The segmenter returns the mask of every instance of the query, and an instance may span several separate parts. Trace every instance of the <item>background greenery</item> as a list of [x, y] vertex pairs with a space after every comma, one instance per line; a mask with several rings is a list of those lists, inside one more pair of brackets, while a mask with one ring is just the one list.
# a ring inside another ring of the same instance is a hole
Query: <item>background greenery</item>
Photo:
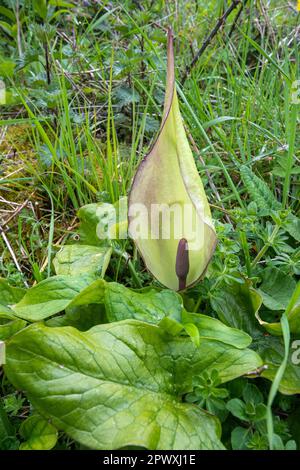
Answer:
[[[299, 13], [294, 2], [251, 0], [238, 3], [187, 76], [190, 66], [199, 49], [231, 2], [222, 0], [88, 1], [66, 1], [2, 0], [0, 7], [0, 76], [6, 85], [6, 103], [0, 107], [0, 152], [1, 276], [18, 288], [31, 286], [49, 278], [54, 272], [52, 261], [60, 247], [78, 240], [78, 209], [85, 205], [98, 202], [115, 203], [128, 193], [137, 165], [149, 148], [159, 128], [165, 90], [166, 28], [170, 25], [174, 30], [177, 81], [181, 110], [199, 173], [204, 183], [215, 221], [219, 244], [205, 280], [182, 297], [186, 310], [217, 317], [227, 325], [242, 329], [256, 340], [254, 347], [265, 361], [272, 359], [277, 367], [283, 359], [283, 341], [273, 336], [266, 341], [268, 333], [255, 318], [256, 310], [264, 321], [278, 323], [282, 314], [288, 307], [300, 272], [299, 237], [299, 139], [295, 81], [299, 78]], [[266, 432], [265, 412], [271, 383], [261, 376], [254, 381], [243, 377], [222, 386], [218, 373], [214, 372], [194, 384], [194, 391], [185, 397], [186, 401], [195, 403], [217, 415], [222, 423], [222, 442], [228, 448], [267, 449], [270, 445]], [[23, 394], [14, 388], [1, 370], [0, 441], [2, 447], [14, 449], [27, 444], [34, 428], [48, 426], [32, 413], [32, 407]], [[294, 448], [300, 445], [299, 414], [299, 397], [290, 393], [300, 393], [300, 373], [295, 366], [284, 379], [273, 404], [274, 446], [278, 448]], [[131, 288], [157, 285], [148, 273], [131, 243], [127, 241], [115, 245], [105, 279]], [[56, 443], [55, 428], [42, 431], [49, 437], [46, 446], [59, 448], [80, 448], [79, 444], [61, 432]], [[271, 367], [262, 374], [274, 379], [275, 372]], [[1, 440], [1, 422], [7, 436]], [[296, 339], [299, 326], [291, 330]], [[79, 231], [81, 242], [88, 235]]]

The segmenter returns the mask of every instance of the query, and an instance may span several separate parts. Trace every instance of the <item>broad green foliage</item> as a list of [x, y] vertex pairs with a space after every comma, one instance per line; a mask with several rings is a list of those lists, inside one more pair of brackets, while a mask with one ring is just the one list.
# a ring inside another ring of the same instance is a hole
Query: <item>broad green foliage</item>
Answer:
[[[37, 292], [37, 285], [28, 291], [22, 302], [16, 305], [14, 309], [17, 316], [24, 318], [29, 321], [39, 321], [67, 309], [67, 315], [52, 320], [51, 325], [81, 325], [79, 329], [86, 329], [86, 325], [94, 326], [95, 322], [100, 323], [104, 320], [98, 304], [104, 304], [107, 321], [112, 322], [128, 319], [134, 319], [156, 324], [160, 324], [168, 331], [177, 324], [176, 333], [180, 332], [186, 324], [193, 324], [199, 331], [199, 336], [218, 340], [242, 349], [248, 346], [251, 342], [251, 337], [242, 331], [234, 328], [230, 328], [219, 321], [204, 315], [188, 313], [183, 310], [182, 300], [180, 296], [171, 290], [144, 289], [135, 291], [117, 283], [109, 283], [103, 280], [92, 281], [89, 277], [84, 282], [78, 283], [78, 277], [55, 276], [38, 285], [44, 287]], [[163, 322], [167, 317], [171, 322]], [[15, 318], [15, 322], [23, 322]], [[79, 311], [79, 307], [85, 309]]]
[[109, 247], [100, 247], [85, 245], [66, 245], [59, 251], [53, 261], [55, 271], [57, 275], [72, 275], [72, 276], [89, 274], [94, 275], [97, 277], [103, 277], [108, 266], [112, 249]]
[[191, 390], [193, 377], [216, 368], [223, 383], [261, 365], [261, 359], [251, 350], [240, 350], [220, 342], [202, 339], [198, 348], [187, 338], [170, 336], [158, 327], [134, 320], [127, 320], [115, 323], [97, 326], [82, 334], [72, 327], [60, 328], [50, 328], [40, 324], [35, 324], [16, 335], [7, 343], [7, 362], [5, 370], [9, 379], [15, 386], [24, 390], [32, 403], [42, 414], [51, 418], [55, 426], [64, 430], [75, 439], [87, 446], [98, 449], [107, 449], [136, 445], [152, 449], [205, 449], [222, 448], [219, 438], [219, 427], [214, 417], [205, 413], [193, 405], [181, 403], [180, 397]]
[[151, 323], [162, 325], [162, 320], [167, 317], [185, 325], [190, 324], [194, 325], [199, 331], [199, 337], [215, 339], [242, 349], [248, 346], [251, 342], [251, 337], [245, 333], [234, 328], [229, 328], [217, 320], [204, 315], [189, 313], [182, 310], [182, 304], [180, 296], [172, 291], [165, 290], [158, 292], [152, 289], [147, 292], [136, 292], [116, 283], [106, 283], [104, 298], [107, 316], [110, 322], [133, 318]]
[[296, 284], [295, 280], [291, 276], [287, 276], [287, 274], [274, 267], [270, 267], [263, 271], [262, 279], [262, 283], [258, 290], [262, 297], [264, 305], [271, 310], [285, 310], [289, 302], [295, 288]]
[[24, 295], [26, 291], [25, 289], [12, 287], [10, 285], [5, 279], [0, 279], [0, 311], [6, 311], [6, 309], [2, 310], [3, 307], [7, 307], [12, 305], [16, 303], [21, 300]]
[[58, 275], [45, 280], [28, 290], [22, 300], [14, 306], [14, 311], [18, 317], [22, 318], [29, 321], [39, 321], [48, 317], [65, 309], [73, 298], [92, 282], [90, 276], [76, 276]]
[[11, 287], [7, 281], [3, 279], [0, 279], [0, 341], [8, 338], [16, 332], [21, 329], [26, 325], [26, 322], [22, 320], [15, 317], [13, 313], [12, 306], [16, 303], [21, 300], [27, 290], [24, 289]]
[[78, 212], [78, 217], [80, 221], [80, 225], [78, 233], [80, 243], [85, 245], [100, 246], [107, 246], [107, 239], [125, 238], [127, 233], [127, 198], [123, 197], [114, 204], [104, 203], [98, 203], [88, 204], [80, 208]]
[[[285, 313], [289, 322], [289, 327], [291, 332], [296, 334], [300, 334], [300, 281], [292, 294], [289, 299], [285, 298], [286, 302], [285, 301], [286, 306]], [[262, 320], [258, 313], [256, 315], [258, 320], [266, 329], [268, 331], [272, 334], [276, 335], [278, 334], [282, 334], [282, 328], [280, 322], [275, 322], [269, 323]], [[290, 286], [293, 287], [293, 284]]]
[[135, 291], [117, 283], [105, 283], [104, 292], [104, 299], [107, 316], [110, 322], [118, 321], [131, 318], [152, 323], [158, 323], [166, 316], [173, 318], [176, 321], [181, 321], [181, 314], [183, 306], [181, 296], [170, 290], [164, 290], [160, 291], [153, 289], [148, 289], [140, 291]]
[[[175, 268], [177, 260], [177, 252], [180, 238], [187, 241], [188, 249], [189, 267], [188, 272], [184, 277], [184, 286], [192, 285], [203, 275], [212, 256], [216, 245], [216, 236], [207, 199], [187, 138], [180, 113], [175, 83], [173, 39], [169, 30], [168, 41], [168, 60], [166, 93], [164, 110], [160, 132], [150, 152], [140, 164], [134, 179], [129, 198], [129, 232], [135, 242], [148, 269], [162, 284], [173, 290], [182, 290]], [[157, 220], [153, 221], [152, 208], [164, 205], [166, 214], [171, 208], [180, 210], [181, 219], [175, 217], [169, 221], [170, 233], [163, 233], [169, 224], [164, 225]], [[154, 236], [155, 229], [158, 233]], [[144, 210], [140, 210], [141, 205]]]
[[[238, 2], [197, 59], [197, 52], [231, 2], [184, 1], [178, 2], [124, 0], [113, 2], [77, 2], [65, 0], [2, 0], [0, 8], [0, 116], [1, 200], [0, 278], [0, 450], [27, 449], [112, 449], [116, 448], [191, 449], [291, 450], [300, 447], [300, 276], [299, 159], [299, 55], [297, 49], [297, 14], [284, 8], [270, 8], [264, 13], [260, 2]], [[148, 212], [137, 228], [145, 229], [153, 204], [166, 204], [154, 213], [154, 240], [141, 240], [133, 234], [134, 202], [143, 203]], [[176, 219], [175, 208], [188, 204], [193, 209], [183, 221]], [[171, 211], [171, 240], [163, 239], [168, 233], [168, 207]], [[199, 221], [197, 234], [188, 227], [191, 219]], [[175, 31], [176, 68], [173, 51], [171, 28]], [[200, 240], [200, 250], [191, 246], [195, 238]], [[271, 34], [265, 34], [266, 13]]]
[[21, 443], [20, 450], [48, 450], [52, 449], [55, 445], [57, 441], [58, 433], [54, 426], [44, 418], [40, 416], [35, 414], [27, 418], [22, 424], [20, 428], [20, 433], [25, 442]]
[[254, 338], [261, 335], [261, 331], [259, 325], [255, 317], [255, 315], [261, 306], [262, 302], [261, 296], [251, 286], [250, 282], [242, 279], [239, 283], [237, 279], [236, 283], [234, 280], [230, 285], [225, 285], [211, 294], [211, 304], [221, 320], [226, 324], [244, 331], [251, 335]]
[[244, 184], [252, 200], [255, 201], [260, 211], [261, 215], [269, 215], [272, 210], [280, 209], [281, 206], [271, 191], [266, 183], [254, 173], [251, 169], [244, 165], [240, 169], [240, 173]]
[[2, 406], [1, 401], [0, 404], [0, 449], [5, 449], [9, 448], [8, 442], [13, 435], [14, 434], [13, 427], [10, 423], [7, 415], [5, 411]]
[[223, 342], [223, 343], [235, 346], [237, 348], [242, 349], [250, 345], [252, 341], [251, 336], [241, 330], [234, 328], [230, 328], [220, 321], [217, 320], [206, 315], [184, 312], [182, 318], [184, 323], [187, 323], [195, 325], [198, 328], [200, 337], [216, 340]]
[[[264, 363], [268, 365], [268, 367], [262, 374], [262, 376], [268, 378], [269, 380], [273, 380], [279, 367], [283, 360], [284, 354], [284, 347], [282, 338], [271, 336], [264, 336], [256, 347], [256, 351], [259, 353]], [[284, 375], [279, 387], [279, 392], [289, 395], [300, 393], [300, 378], [299, 355], [295, 349], [291, 348], [288, 363]], [[296, 358], [298, 362], [294, 362]]]
[[[248, 282], [241, 283], [233, 282], [230, 285], [222, 287], [211, 299], [211, 303], [218, 316], [229, 325], [236, 327], [248, 332], [253, 339], [252, 348], [258, 352], [267, 368], [262, 374], [266, 378], [273, 380], [284, 356], [283, 338], [277, 338], [265, 334], [265, 330], [269, 331], [272, 335], [281, 335], [281, 327], [280, 323], [269, 323], [260, 319], [259, 310], [262, 304], [262, 298], [259, 293], [252, 288]], [[300, 387], [300, 382], [299, 365], [292, 361], [292, 357], [295, 351], [291, 349], [287, 368], [279, 388], [282, 393], [289, 394], [299, 393]], [[299, 320], [300, 316], [299, 309], [299, 285], [290, 297], [286, 311], [290, 326], [290, 332], [299, 333]], [[285, 294], [278, 289], [274, 294], [276, 298]], [[270, 297], [269, 301], [274, 298]]]
[[25, 327], [26, 323], [27, 322], [21, 319], [17, 318], [16, 318], [12, 312], [7, 312], [3, 313], [0, 313], [0, 342], [2, 339], [2, 341], [8, 338], [18, 331]]

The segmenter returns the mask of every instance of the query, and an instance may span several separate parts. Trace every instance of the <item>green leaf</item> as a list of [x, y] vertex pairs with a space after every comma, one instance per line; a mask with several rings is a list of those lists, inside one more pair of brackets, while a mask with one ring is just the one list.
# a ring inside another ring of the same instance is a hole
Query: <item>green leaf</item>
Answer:
[[233, 281], [230, 285], [226, 285], [215, 291], [211, 295], [211, 303], [212, 307], [224, 323], [230, 326], [237, 328], [246, 332], [254, 338], [262, 336], [261, 330], [256, 320], [255, 315], [261, 306], [262, 302], [262, 299], [258, 292], [253, 289], [250, 282], [246, 280], [242, 283]]
[[153, 449], [218, 449], [223, 447], [219, 439], [220, 428], [216, 419], [196, 406], [181, 402], [181, 396], [192, 390], [193, 377], [200, 375], [205, 371], [217, 370], [221, 381], [225, 382], [261, 365], [260, 357], [251, 350], [239, 350], [220, 342], [203, 339], [198, 348], [186, 337], [172, 337], [156, 326], [134, 320], [129, 320], [111, 324], [99, 325], [83, 333], [71, 327], [49, 328], [42, 324], [32, 324], [7, 342], [7, 360], [5, 371], [9, 380], [19, 389], [24, 390], [34, 407], [45, 416], [50, 418], [56, 427], [63, 430], [82, 444], [95, 449], [114, 449], [131, 445]]
[[122, 239], [127, 238], [127, 198], [122, 196], [115, 204], [103, 203], [95, 203], [86, 205], [80, 208], [77, 215], [80, 221], [78, 233], [80, 239], [80, 243], [84, 245], [107, 246], [107, 239]]
[[286, 443], [284, 447], [284, 450], [297, 450], [297, 445], [295, 440], [290, 440], [287, 442]]
[[13, 315], [13, 313], [9, 312], [3, 312], [5, 313], [0, 313], [0, 340], [5, 340], [26, 326], [26, 321], [20, 319]]
[[245, 403], [253, 403], [254, 405], [258, 405], [262, 403], [263, 403], [263, 396], [261, 392], [258, 387], [253, 384], [248, 382], [244, 388], [243, 391], [243, 399]]
[[132, 318], [156, 324], [166, 316], [171, 317], [181, 322], [181, 313], [183, 306], [181, 296], [170, 290], [166, 290], [158, 291], [154, 289], [149, 289], [140, 291], [136, 291], [129, 289], [118, 283], [106, 283], [104, 300], [108, 319], [111, 322]]
[[[6, 34], [7, 34], [13, 38], [16, 36], [16, 29], [8, 23], [4, 21], [1, 20], [0, 23], [0, 28], [2, 28]], [[0, 65], [7, 63], [11, 63], [11, 61], [2, 61], [2, 64]], [[2, 70], [6, 71], [5, 70], [5, 65], [1, 71], [1, 76], [2, 74]], [[9, 76], [11, 76], [11, 72], [10, 70]]]
[[168, 54], [167, 81], [164, 110], [161, 127], [157, 138], [150, 152], [139, 165], [131, 189], [129, 199], [129, 232], [137, 247], [149, 271], [165, 286], [173, 290], [181, 290], [197, 282], [204, 274], [215, 249], [216, 243], [216, 235], [212, 220], [210, 209], [206, 196], [185, 131], [180, 112], [175, 83], [173, 40], [171, 31], [168, 33]]
[[251, 169], [244, 165], [243, 164], [240, 168], [241, 177], [246, 188], [252, 201], [256, 203], [261, 215], [269, 215], [272, 210], [281, 209], [281, 204], [277, 200], [274, 195], [269, 188], [265, 181], [258, 177]]
[[67, 2], [63, 0], [49, 0], [49, 4], [55, 6], [55, 7], [64, 8], [74, 8], [75, 6], [75, 5], [69, 2]]
[[32, 2], [33, 8], [35, 13], [39, 15], [41, 19], [45, 20], [47, 16], [47, 4], [46, 0], [32, 0]]
[[[284, 358], [284, 345], [281, 337], [265, 336], [256, 344], [256, 350], [262, 359], [264, 364], [265, 364], [269, 367], [263, 371], [262, 376], [272, 381], [275, 377], [278, 369], [282, 363]], [[293, 341], [291, 341], [291, 346], [289, 356], [284, 374], [279, 386], [279, 391], [284, 394], [291, 395], [300, 393], [300, 350], [299, 352], [300, 343], [295, 343], [295, 349], [293, 346]]]
[[267, 408], [265, 404], [261, 403], [255, 407], [255, 416], [253, 419], [253, 421], [260, 421], [265, 419], [266, 417], [267, 412]]
[[104, 305], [92, 304], [75, 307], [70, 307], [66, 308], [66, 313], [62, 315], [53, 317], [49, 319], [44, 322], [49, 326], [73, 326], [81, 331], [85, 331], [99, 324], [108, 323], [107, 319]]
[[0, 14], [6, 17], [14, 22], [15, 22], [16, 18], [14, 12], [10, 10], [10, 9], [3, 6], [0, 6]]
[[92, 304], [100, 304], [104, 303], [105, 299], [104, 294], [105, 296], [105, 291], [107, 283], [103, 280], [99, 279], [99, 280], [94, 281], [88, 285], [84, 286], [83, 290], [78, 293], [72, 300], [68, 306], [69, 308], [75, 307]]
[[[296, 240], [299, 242], [300, 242], [300, 219], [292, 214], [291, 214], [287, 217], [287, 221], [285, 223], [283, 228]], [[298, 168], [299, 169], [300, 171], [300, 168]]]
[[298, 406], [294, 411], [288, 415], [287, 420], [292, 436], [292, 438], [295, 439], [298, 448], [299, 450], [300, 444], [300, 409]]
[[6, 445], [5, 444], [7, 440], [13, 436], [14, 436], [14, 431], [12, 426], [9, 421], [7, 414], [2, 405], [1, 400], [0, 402], [0, 450], [6, 449]]
[[251, 344], [252, 340], [251, 336], [244, 332], [235, 328], [230, 328], [220, 321], [209, 316], [195, 313], [183, 312], [182, 319], [183, 323], [191, 323], [197, 326], [199, 333], [200, 338], [204, 338], [216, 340], [235, 347], [241, 349], [245, 348]]
[[[157, 291], [156, 289], [144, 289], [139, 291], [135, 291], [117, 283], [108, 283], [103, 281], [100, 286], [93, 288], [92, 286], [88, 289], [94, 297], [96, 288], [100, 293], [101, 287], [104, 288], [104, 296], [103, 301], [105, 305], [107, 317], [109, 322], [119, 321], [127, 319], [134, 319], [160, 325], [170, 332], [171, 324], [162, 321], [166, 320], [176, 322], [174, 335], [181, 331], [185, 324], [192, 324], [196, 326], [199, 331], [199, 337], [211, 339], [215, 339], [242, 349], [248, 346], [252, 340], [250, 336], [242, 331], [227, 326], [216, 319], [204, 315], [185, 312], [183, 308], [181, 296], [170, 290]], [[78, 304], [79, 297], [72, 302]]]
[[57, 275], [67, 275], [74, 276], [82, 274], [88, 274], [103, 277], [107, 269], [112, 251], [111, 247], [100, 247], [84, 245], [66, 245], [58, 252], [53, 261], [54, 268]]
[[6, 357], [6, 351], [5, 344], [4, 342], [0, 340], [0, 366], [1, 366], [5, 363]]
[[12, 287], [5, 279], [0, 279], [0, 310], [2, 305], [7, 306], [13, 305], [14, 304], [20, 301], [24, 295], [26, 291], [25, 289], [21, 288]]
[[[92, 281], [90, 277], [85, 278], [81, 276], [64, 276], [60, 275], [48, 279], [28, 290], [24, 298], [14, 308], [16, 315], [29, 321], [41, 321], [66, 309], [67, 316], [54, 319], [48, 324], [53, 325], [73, 325], [81, 329], [87, 329], [87, 325], [93, 326], [96, 322], [101, 323], [105, 321], [113, 322], [128, 319], [135, 319], [154, 324], [158, 324], [170, 333], [177, 334], [183, 329], [185, 324], [194, 324], [199, 331], [199, 337], [217, 340], [241, 349], [247, 347], [251, 342], [251, 337], [246, 333], [235, 328], [230, 328], [218, 320], [204, 315], [190, 313], [183, 311], [182, 296], [170, 290], [160, 290], [149, 288], [138, 290], [129, 289], [118, 283], [101, 280]], [[106, 318], [103, 313], [97, 304], [105, 304]]]
[[[300, 283], [299, 281], [291, 295], [287, 306], [285, 312], [287, 318], [289, 323], [289, 328], [292, 333], [300, 333]], [[282, 328], [281, 323], [277, 322], [269, 323], [261, 319], [257, 311], [256, 316], [259, 322], [266, 330], [272, 334], [277, 335], [282, 335]], [[287, 290], [290, 291], [289, 287], [286, 287]], [[284, 292], [280, 295], [285, 296]]]
[[117, 105], [121, 107], [126, 106], [132, 103], [138, 103], [140, 100], [140, 96], [137, 91], [132, 88], [131, 88], [124, 86], [120, 86], [116, 88], [115, 95]]
[[27, 441], [20, 444], [20, 450], [49, 450], [53, 448], [56, 444], [58, 435], [56, 428], [45, 419], [38, 415], [34, 415], [27, 418], [22, 424], [20, 428], [20, 435]]
[[268, 267], [263, 271], [262, 276], [262, 283], [259, 288], [258, 291], [262, 297], [264, 305], [271, 310], [285, 310], [289, 302], [295, 288], [296, 284], [295, 280], [291, 277], [287, 275], [279, 269], [275, 267]]
[[245, 403], [241, 400], [237, 398], [236, 398], [229, 400], [226, 405], [227, 410], [231, 412], [232, 415], [239, 419], [243, 421], [249, 421], [249, 418], [246, 412]]
[[12, 287], [5, 279], [0, 279], [0, 340], [5, 340], [14, 334], [25, 326], [26, 322], [16, 317], [11, 307], [22, 299], [26, 291], [25, 289]]
[[92, 278], [88, 276], [65, 276], [61, 275], [49, 278], [42, 281], [38, 284], [28, 290], [22, 300], [14, 306], [14, 311], [17, 316], [30, 322], [39, 321], [64, 310], [69, 305], [73, 298], [92, 282]]
[[184, 329], [195, 345], [198, 346], [200, 345], [200, 336], [199, 331], [195, 324], [191, 323], [185, 323], [184, 325]]
[[244, 450], [248, 449], [247, 445], [251, 439], [251, 429], [249, 428], [235, 427], [231, 434], [231, 445], [233, 450]]

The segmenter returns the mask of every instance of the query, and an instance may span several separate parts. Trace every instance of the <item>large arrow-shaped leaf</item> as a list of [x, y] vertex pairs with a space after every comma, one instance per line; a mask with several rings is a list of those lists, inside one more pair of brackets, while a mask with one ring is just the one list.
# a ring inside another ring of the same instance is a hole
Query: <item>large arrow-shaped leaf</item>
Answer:
[[83, 333], [71, 327], [52, 328], [37, 323], [23, 330], [8, 341], [5, 370], [9, 380], [19, 389], [24, 390], [34, 407], [44, 416], [52, 419], [54, 425], [88, 447], [99, 449], [112, 449], [132, 445], [153, 449], [222, 449], [218, 420], [195, 405], [182, 402], [182, 396], [191, 390], [193, 377], [216, 368], [222, 381], [230, 380], [261, 365], [261, 360], [255, 352], [247, 349], [240, 350], [220, 342], [202, 338], [199, 349], [186, 337], [172, 337], [156, 326], [134, 320], [120, 322], [97, 326]]

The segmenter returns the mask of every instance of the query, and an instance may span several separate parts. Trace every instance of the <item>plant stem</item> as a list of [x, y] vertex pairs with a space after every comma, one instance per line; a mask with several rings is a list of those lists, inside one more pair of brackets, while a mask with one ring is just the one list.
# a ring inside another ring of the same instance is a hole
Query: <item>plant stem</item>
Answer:
[[283, 335], [284, 345], [284, 357], [277, 371], [272, 383], [269, 394], [268, 398], [267, 407], [267, 414], [266, 418], [267, 424], [267, 430], [269, 445], [270, 450], [273, 450], [274, 444], [274, 429], [272, 411], [272, 405], [277, 392], [284, 374], [286, 368], [288, 363], [289, 353], [290, 337], [290, 333], [289, 322], [286, 313], [283, 313], [281, 320], [281, 326]]
[[50, 65], [49, 55], [48, 44], [46, 40], [44, 44], [45, 58], [45, 64], [47, 79], [47, 84], [50, 85], [51, 83]]
[[113, 252], [117, 255], [123, 258], [126, 262], [131, 273], [131, 275], [133, 279], [136, 286], [136, 287], [141, 288], [143, 287], [141, 282], [136, 271], [128, 253], [117, 248], [113, 247]]
[[259, 252], [253, 261], [251, 267], [252, 268], [257, 264], [267, 251], [269, 247], [273, 244], [274, 240], [277, 235], [280, 228], [280, 226], [278, 225], [276, 225], [270, 237], [266, 243]]
[[243, 250], [245, 258], [245, 261], [247, 273], [248, 277], [251, 277], [251, 262], [250, 258], [249, 249], [247, 242], [246, 235], [244, 231], [241, 231], [240, 233], [240, 237], [241, 243]]
[[288, 141], [287, 164], [283, 190], [282, 204], [283, 210], [286, 206], [289, 192], [290, 189], [291, 173], [293, 165], [294, 152], [296, 132], [297, 114], [297, 104], [292, 104], [290, 115], [290, 121]]

